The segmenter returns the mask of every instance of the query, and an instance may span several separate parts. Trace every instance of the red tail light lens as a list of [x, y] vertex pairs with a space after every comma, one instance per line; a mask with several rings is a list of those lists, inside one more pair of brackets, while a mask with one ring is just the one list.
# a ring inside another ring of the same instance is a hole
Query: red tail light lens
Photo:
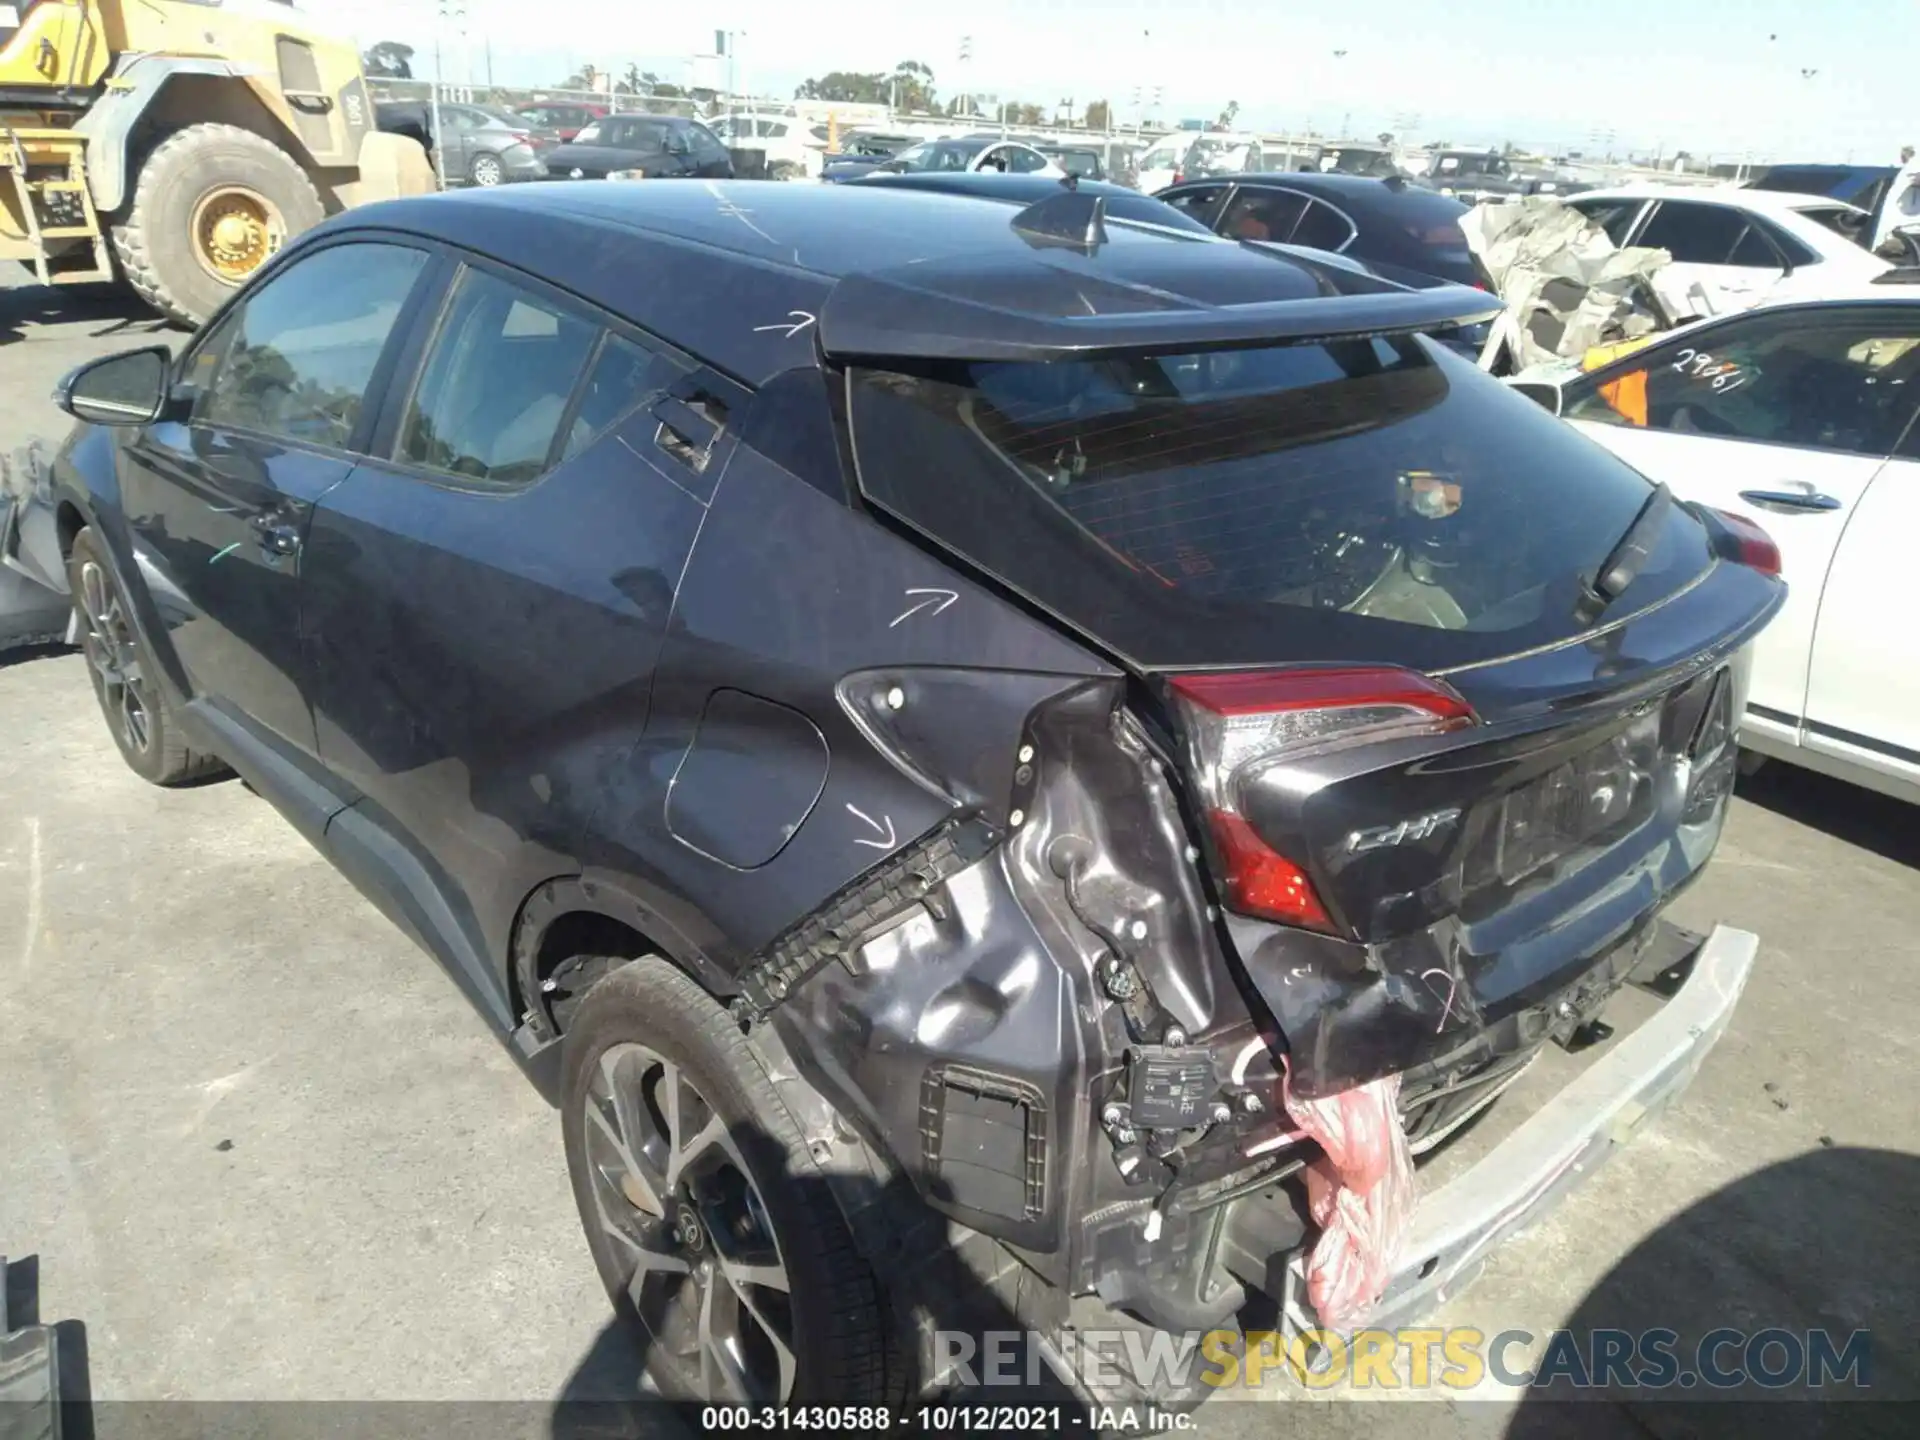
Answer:
[[1242, 816], [1216, 808], [1210, 814], [1210, 826], [1221, 864], [1225, 897], [1230, 908], [1240, 912], [1329, 933], [1335, 928], [1304, 870], [1268, 846]]
[[1744, 516], [1729, 511], [1714, 511], [1716, 517], [1731, 531], [1738, 548], [1738, 561], [1769, 576], [1780, 576], [1782, 567], [1781, 558], [1777, 545], [1762, 526]]
[[1170, 683], [1186, 724], [1195, 775], [1204, 801], [1228, 905], [1239, 912], [1327, 932], [1335, 928], [1302, 865], [1273, 848], [1242, 815], [1239, 797], [1243, 780], [1277, 763], [1359, 744], [1447, 731], [1474, 723], [1470, 706], [1449, 687], [1416, 673], [1393, 668], [1347, 667], [1197, 674], [1176, 677]]

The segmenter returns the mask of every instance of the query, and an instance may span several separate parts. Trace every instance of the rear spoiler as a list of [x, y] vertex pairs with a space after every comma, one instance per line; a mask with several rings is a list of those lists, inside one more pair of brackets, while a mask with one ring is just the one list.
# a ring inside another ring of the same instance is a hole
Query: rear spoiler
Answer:
[[[1451, 284], [1416, 291], [1382, 279], [1270, 251], [1257, 252], [1327, 279], [1326, 293], [1218, 305], [1175, 292], [1177, 281], [1157, 276], [1152, 284], [1100, 266], [1098, 252], [1105, 247], [1104, 207], [1065, 191], [1019, 213], [1012, 224], [1032, 248], [1024, 255], [963, 257], [844, 277], [831, 290], [817, 320], [820, 347], [830, 359], [883, 358], [937, 361], [1028, 362], [1234, 348], [1431, 331], [1479, 323], [1502, 313], [1503, 303], [1488, 292]], [[1197, 268], [1214, 262], [1213, 243], [1195, 239], [1192, 260]], [[1242, 257], [1258, 247], [1239, 246], [1227, 258]], [[1285, 294], [1277, 273], [1274, 291]]]

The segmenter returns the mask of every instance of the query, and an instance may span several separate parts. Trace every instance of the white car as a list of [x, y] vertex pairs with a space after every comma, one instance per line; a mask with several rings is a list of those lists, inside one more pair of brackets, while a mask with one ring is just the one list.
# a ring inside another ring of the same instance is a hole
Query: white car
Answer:
[[824, 129], [820, 140], [815, 141], [810, 128], [793, 117], [734, 114], [710, 122], [708, 128], [729, 147], [756, 148], [765, 150], [769, 177], [783, 180], [817, 176], [821, 167], [821, 156], [824, 150]]
[[882, 171], [898, 173], [929, 173], [938, 172], [967, 173], [986, 171], [1022, 174], [1040, 174], [1064, 179], [1067, 171], [1051, 158], [1024, 142], [968, 136], [927, 140], [904, 149], [876, 168]]
[[1599, 224], [1616, 246], [1667, 249], [1673, 261], [1654, 278], [1664, 300], [1682, 316], [1717, 316], [1776, 301], [1816, 298], [1848, 293], [1893, 267], [1853, 237], [1870, 235], [1872, 219], [1856, 207], [1824, 197], [1725, 187], [1699, 189], [1643, 184], [1580, 193], [1566, 202]]
[[1180, 181], [1219, 175], [1257, 172], [1264, 168], [1264, 153], [1259, 136], [1238, 133], [1181, 131], [1162, 137], [1141, 155], [1138, 164], [1140, 191], [1150, 195]]
[[1519, 387], [1555, 405], [1567, 421], [1679, 497], [1744, 517], [1762, 527], [1777, 547], [1790, 598], [1759, 641], [1741, 742], [1750, 749], [1920, 803], [1920, 630], [1911, 621], [1916, 535], [1920, 535], [1920, 290], [1885, 283], [1869, 298], [1770, 306], [1686, 327], [1572, 380]]

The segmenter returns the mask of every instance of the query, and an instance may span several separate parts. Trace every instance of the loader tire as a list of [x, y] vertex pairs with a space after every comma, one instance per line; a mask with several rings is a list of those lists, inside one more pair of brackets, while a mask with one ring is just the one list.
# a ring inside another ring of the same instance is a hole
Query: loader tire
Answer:
[[156, 146], [141, 166], [131, 206], [111, 235], [125, 278], [142, 299], [167, 316], [189, 326], [200, 325], [288, 240], [317, 224], [325, 214], [319, 194], [300, 164], [270, 140], [233, 125], [210, 123], [183, 128]]

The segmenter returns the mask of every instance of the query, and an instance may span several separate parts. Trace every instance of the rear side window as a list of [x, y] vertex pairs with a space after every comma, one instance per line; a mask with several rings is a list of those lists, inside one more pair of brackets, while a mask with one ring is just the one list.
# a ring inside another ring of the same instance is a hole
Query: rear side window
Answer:
[[596, 326], [486, 272], [470, 269], [462, 273], [402, 425], [398, 458], [408, 463], [459, 477], [502, 484], [526, 483], [543, 472], [598, 333]]
[[1739, 211], [1723, 206], [1684, 202], [1664, 201], [1659, 204], [1638, 241], [1641, 246], [1669, 250], [1674, 263], [1689, 264], [1730, 265], [1753, 268], [1781, 268], [1779, 255], [1762, 241], [1749, 240], [1749, 219]]
[[689, 372], [689, 367], [664, 354], [641, 347], [617, 336], [609, 336], [589, 373], [570, 425], [562, 458], [573, 456], [638, 406], [662, 393]]
[[1308, 198], [1296, 192], [1244, 186], [1237, 191], [1222, 216], [1218, 232], [1231, 238], [1258, 241], [1283, 242], [1288, 240], [1308, 205]]
[[1854, 243], [1866, 246], [1870, 243], [1872, 226], [1871, 216], [1861, 211], [1839, 206], [1803, 209], [1798, 213]]
[[1294, 230], [1290, 240], [1293, 244], [1331, 251], [1339, 251], [1353, 239], [1356, 229], [1343, 213], [1317, 200], [1309, 205]]
[[[1057, 614], [1143, 664], [1268, 663], [1345, 634], [1361, 653], [1429, 667], [1491, 657], [1580, 632], [1573, 613], [1583, 586], [1650, 497], [1649, 481], [1442, 346], [1418, 337], [1383, 337], [1266, 349], [1044, 364], [960, 364], [902, 372], [855, 371], [849, 403], [860, 484], [869, 497]], [[1707, 564], [1703, 532], [1678, 510], [1631, 593], [1637, 603], [1659, 599]]]
[[376, 367], [401, 309], [425, 267], [427, 255], [416, 249], [376, 243], [335, 245], [295, 260], [244, 300], [195, 353], [184, 381], [196, 394], [191, 423], [250, 430], [273, 437], [338, 448], [346, 448], [355, 432]]

